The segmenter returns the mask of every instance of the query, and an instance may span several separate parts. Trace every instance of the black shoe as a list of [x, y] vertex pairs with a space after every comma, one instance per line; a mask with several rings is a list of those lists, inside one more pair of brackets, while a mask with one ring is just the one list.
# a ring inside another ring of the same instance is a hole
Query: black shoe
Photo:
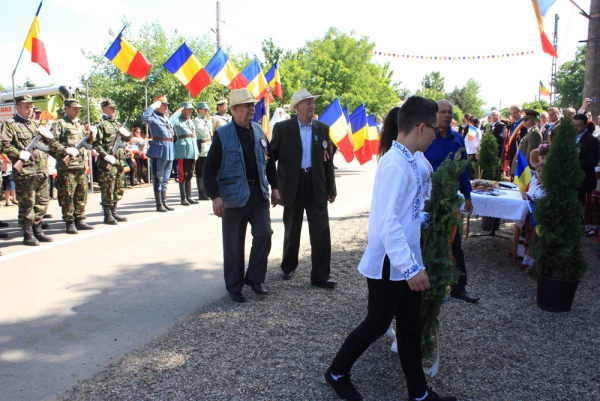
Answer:
[[51, 214], [44, 214], [43, 218], [51, 218], [54, 216]]
[[230, 292], [229, 295], [232, 300], [238, 303], [243, 303], [247, 301], [242, 293], [243, 292]]
[[118, 224], [117, 220], [113, 217], [111, 210], [111, 208], [107, 206], [103, 206], [104, 218], [104, 219], [103, 223], [109, 225], [116, 225]]
[[337, 282], [329, 280], [318, 280], [320, 281], [313, 280], [310, 285], [322, 288], [327, 288], [331, 289], [335, 287], [337, 284]]
[[42, 224], [38, 224], [33, 226], [33, 233], [36, 239], [40, 242], [53, 242], [53, 238], [46, 236], [43, 232], [42, 228]]
[[341, 376], [336, 376], [336, 380], [331, 373], [331, 368], [328, 368], [324, 374], [324, 377], [326, 381], [336, 392], [340, 399], [344, 400], [353, 401], [359, 401], [364, 400], [362, 396], [356, 389], [352, 383], [350, 379], [350, 374], [345, 375]]
[[163, 207], [168, 211], [173, 211], [174, 209], [167, 204], [167, 191], [161, 191], [161, 195], [162, 203]]
[[246, 286], [247, 285], [250, 286], [255, 293], [260, 295], [264, 295], [268, 294], [268, 290], [267, 289], [264, 285], [263, 283], [257, 283], [247, 279], [244, 280]]
[[480, 298], [478, 297], [474, 297], [470, 295], [464, 290], [460, 291], [451, 291], [450, 293], [451, 297], [464, 300], [465, 302], [472, 303], [476, 303], [478, 302]]
[[8, 238], [8, 234], [4, 233], [0, 233], [0, 238]]
[[49, 224], [47, 223], [42, 223], [41, 226], [42, 229], [47, 229], [49, 228]]
[[93, 230], [94, 228], [94, 227], [89, 225], [82, 220], [83, 219], [76, 218], [75, 221], [75, 226], [78, 231], [83, 230]]
[[9, 223], [4, 222], [0, 221], [0, 227], [9, 227]]
[[[431, 388], [427, 389], [428, 394], [426, 398], [423, 399], [423, 401], [457, 401], [457, 398], [453, 396], [440, 396], [431, 390]], [[415, 398], [411, 398], [411, 400], [416, 400]]]
[[74, 221], [66, 221], [66, 230], [67, 234], [78, 234], [78, 231], [75, 226]]
[[40, 245], [38, 240], [34, 235], [33, 229], [31, 225], [26, 226], [22, 227], [24, 235], [23, 244], [29, 246], [36, 246]]
[[210, 199], [210, 198], [203, 193], [199, 193], [198, 199], [201, 201], [211, 200]]
[[289, 272], [284, 272], [283, 275], [283, 280], [291, 280], [294, 275], [295, 271], [291, 271]]
[[113, 217], [117, 222], [126, 222], [127, 220], [127, 218], [119, 215], [118, 213], [117, 204], [110, 209]]

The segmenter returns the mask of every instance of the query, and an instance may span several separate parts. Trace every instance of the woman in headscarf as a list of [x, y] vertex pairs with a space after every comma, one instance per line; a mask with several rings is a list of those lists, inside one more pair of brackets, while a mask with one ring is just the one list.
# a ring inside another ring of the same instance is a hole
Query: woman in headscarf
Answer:
[[270, 122], [270, 131], [273, 132], [273, 128], [275, 124], [275, 123], [280, 122], [285, 120], [286, 113], [284, 109], [282, 108], [276, 108]]

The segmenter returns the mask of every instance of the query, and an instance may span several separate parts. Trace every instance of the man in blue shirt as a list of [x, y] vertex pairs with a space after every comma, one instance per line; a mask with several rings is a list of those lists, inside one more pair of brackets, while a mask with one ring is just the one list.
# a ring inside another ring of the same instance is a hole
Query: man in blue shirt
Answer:
[[[461, 149], [462, 159], [467, 159], [464, 141], [461, 135], [457, 132], [452, 130], [451, 125], [453, 114], [452, 103], [447, 100], [440, 100], [438, 103], [438, 123], [439, 131], [436, 133], [436, 137], [426, 151], [425, 155], [435, 171], [441, 165], [443, 161], [452, 156]], [[462, 273], [458, 281], [453, 287], [450, 293], [452, 297], [460, 299], [470, 303], [476, 303], [480, 298], [469, 295], [466, 291], [467, 278], [465, 261], [461, 243], [461, 234], [457, 232], [452, 243], [452, 253], [456, 261], [456, 268]], [[464, 170], [459, 179], [459, 189], [465, 199], [464, 210], [470, 214], [473, 209], [471, 198], [471, 185], [468, 174], [468, 169]]]

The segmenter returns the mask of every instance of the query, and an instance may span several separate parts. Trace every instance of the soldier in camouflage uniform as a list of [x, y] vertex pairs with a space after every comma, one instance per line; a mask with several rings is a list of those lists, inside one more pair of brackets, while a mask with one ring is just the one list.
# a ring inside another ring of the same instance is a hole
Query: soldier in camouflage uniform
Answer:
[[84, 222], [87, 197], [87, 178], [86, 174], [87, 160], [87, 153], [85, 147], [75, 148], [76, 144], [85, 137], [89, 137], [87, 143], [92, 143], [93, 135], [88, 126], [81, 123], [78, 118], [79, 113], [82, 106], [74, 99], [69, 99], [64, 101], [66, 117], [54, 123], [52, 129], [55, 139], [51, 147], [56, 159], [58, 198], [62, 211], [63, 219], [66, 223], [66, 233], [71, 234], [77, 234], [79, 230], [90, 230], [94, 228]]
[[[48, 179], [47, 152], [49, 148], [44, 143], [52, 143], [51, 134], [47, 131], [43, 134], [38, 132], [40, 125], [33, 120], [33, 104], [29, 95], [15, 98], [16, 113], [13, 119], [6, 122], [2, 125], [0, 137], [2, 142], [2, 151], [13, 163], [13, 175], [16, 185], [16, 195], [18, 202], [18, 221], [24, 232], [23, 245], [36, 246], [41, 242], [52, 242], [53, 239], [45, 235], [42, 230], [42, 221], [48, 205]], [[26, 150], [30, 142], [38, 135], [43, 139], [34, 149]], [[22, 162], [21, 171], [17, 168]]]
[[[101, 103], [103, 114], [100, 122], [97, 127], [98, 131], [96, 138], [93, 145], [99, 155], [97, 164], [98, 168], [98, 179], [100, 187], [101, 197], [101, 203], [104, 213], [104, 224], [114, 225], [118, 222], [124, 222], [128, 219], [119, 215], [117, 209], [117, 203], [122, 199], [124, 191], [124, 179], [125, 169], [128, 165], [126, 159], [126, 153], [125, 149], [128, 139], [123, 139], [122, 136], [127, 138], [129, 133], [120, 123], [115, 120], [116, 110], [116, 104], [111, 100], [106, 100]], [[115, 143], [118, 138], [122, 146], [118, 146], [114, 155], [112, 153]]]

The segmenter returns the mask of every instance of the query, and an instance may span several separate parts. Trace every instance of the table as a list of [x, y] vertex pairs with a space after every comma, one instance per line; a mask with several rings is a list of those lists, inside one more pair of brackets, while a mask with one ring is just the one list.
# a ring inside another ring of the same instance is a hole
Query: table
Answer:
[[[524, 222], [529, 212], [529, 206], [527, 201], [522, 199], [521, 193], [517, 190], [512, 190], [502, 189], [497, 196], [473, 192], [471, 194], [473, 209], [472, 215], [475, 215]], [[520, 231], [520, 227], [516, 223], [513, 241], [513, 250], [512, 261], [515, 261]], [[469, 237], [469, 227], [470, 215], [467, 215], [467, 220], [465, 232], [465, 238]], [[490, 235], [495, 236], [494, 229]]]

